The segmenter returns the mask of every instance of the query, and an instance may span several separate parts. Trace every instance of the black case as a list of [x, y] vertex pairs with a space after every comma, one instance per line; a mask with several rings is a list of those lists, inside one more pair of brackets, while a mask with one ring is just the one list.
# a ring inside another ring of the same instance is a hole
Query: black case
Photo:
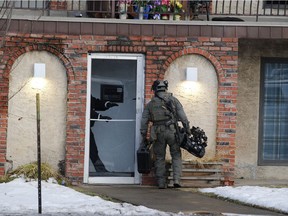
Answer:
[[152, 165], [152, 154], [150, 149], [146, 147], [140, 147], [137, 151], [137, 156], [138, 172], [142, 174], [147, 174], [151, 171]]

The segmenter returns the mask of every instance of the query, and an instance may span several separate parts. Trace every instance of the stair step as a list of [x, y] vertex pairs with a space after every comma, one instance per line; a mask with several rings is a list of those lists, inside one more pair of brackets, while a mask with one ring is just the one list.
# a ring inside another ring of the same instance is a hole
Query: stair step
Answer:
[[[182, 175], [181, 180], [218, 180], [216, 181], [220, 180], [224, 180], [224, 177], [220, 176], [183, 176]], [[172, 180], [173, 178], [172, 176], [168, 176], [168, 180]]]
[[[208, 163], [201, 164], [189, 163], [182, 163], [183, 170], [184, 169], [221, 169], [223, 165], [224, 164]], [[171, 165], [170, 166], [171, 168]]]
[[[182, 172], [190, 172], [203, 173], [201, 172], [208, 173], [220, 173], [223, 171], [219, 169], [196, 169], [184, 168], [183, 170], [182, 168]], [[171, 168], [168, 170], [171, 172], [173, 172], [173, 169]]]
[[221, 162], [203, 162], [199, 163], [201, 162], [191, 161], [183, 161], [182, 164], [185, 165], [183, 164], [196, 165], [222, 165], [225, 163]]
[[[200, 181], [194, 180], [193, 182], [189, 181], [191, 182], [181, 182], [182, 189], [183, 188], [198, 188], [217, 187], [221, 186], [221, 182], [219, 181]], [[168, 187], [173, 187], [173, 181], [171, 181], [168, 185]]]

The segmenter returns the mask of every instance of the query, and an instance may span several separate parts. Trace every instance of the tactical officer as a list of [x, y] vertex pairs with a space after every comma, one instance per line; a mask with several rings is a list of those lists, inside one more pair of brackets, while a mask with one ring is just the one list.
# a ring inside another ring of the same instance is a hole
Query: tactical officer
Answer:
[[[93, 119], [102, 119], [111, 120], [112, 118], [108, 116], [104, 116], [98, 113], [97, 111], [103, 111], [107, 110], [112, 107], [117, 106], [118, 106], [118, 104], [103, 100], [97, 99], [91, 95], [91, 99], [90, 118]], [[99, 156], [97, 147], [94, 135], [91, 128], [95, 125], [95, 120], [90, 120], [90, 158], [93, 164], [96, 171], [99, 172], [107, 172], [107, 171], [104, 165]]]
[[153, 141], [153, 150], [156, 157], [155, 163], [156, 171], [156, 176], [158, 184], [159, 189], [163, 189], [166, 188], [166, 178], [165, 159], [167, 143], [169, 145], [172, 162], [173, 173], [174, 187], [181, 187], [180, 183], [180, 179], [182, 170], [182, 162], [181, 155], [180, 144], [176, 138], [176, 125], [178, 128], [178, 121], [180, 120], [187, 134], [191, 134], [188, 120], [181, 104], [178, 99], [173, 96], [172, 93], [167, 92], [168, 88], [168, 81], [157, 80], [152, 84], [152, 89], [154, 92], [154, 96], [151, 100], [146, 106], [144, 110], [142, 115], [141, 128], [141, 134], [144, 140], [146, 139], [148, 127], [148, 123], [151, 122], [153, 123], [150, 134], [151, 141]]

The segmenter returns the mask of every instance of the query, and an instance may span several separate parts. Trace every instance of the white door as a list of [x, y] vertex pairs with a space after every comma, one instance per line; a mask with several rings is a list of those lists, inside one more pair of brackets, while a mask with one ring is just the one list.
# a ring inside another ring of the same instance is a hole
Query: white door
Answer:
[[[141, 182], [137, 168], [136, 152], [140, 143], [140, 124], [144, 101], [144, 57], [142, 54], [98, 53], [90, 53], [88, 56], [87, 96], [86, 123], [85, 155], [84, 170], [84, 183], [137, 184]], [[90, 116], [91, 95], [101, 102], [109, 101], [119, 105], [110, 108], [104, 111], [100, 109], [96, 110], [102, 116], [109, 116], [112, 120], [96, 119]], [[94, 121], [94, 125], [90, 127], [90, 120]], [[95, 158], [97, 154], [97, 161], [95, 164]]]

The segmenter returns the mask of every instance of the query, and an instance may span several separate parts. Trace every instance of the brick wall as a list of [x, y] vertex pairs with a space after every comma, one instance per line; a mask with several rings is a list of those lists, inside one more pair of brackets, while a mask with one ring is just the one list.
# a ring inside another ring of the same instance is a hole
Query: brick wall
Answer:
[[[0, 101], [1, 105], [0, 114], [0, 175], [4, 175], [4, 163], [5, 163], [8, 102], [9, 73], [12, 65], [21, 54], [34, 50], [45, 50], [59, 57], [66, 69], [68, 78], [67, 113], [66, 166], [66, 175], [77, 184], [83, 181], [85, 134], [86, 76], [87, 78], [87, 53], [91, 51], [96, 52], [144, 53], [146, 57], [146, 76], [145, 85], [146, 99], [153, 97], [150, 90], [152, 84], [155, 79], [164, 77], [165, 71], [174, 60], [181, 56], [192, 54], [196, 54], [201, 55], [210, 61], [214, 66], [217, 73], [219, 86], [218, 93], [217, 148], [217, 154], [228, 164], [224, 167], [227, 174], [227, 178], [232, 178], [234, 169], [235, 157], [236, 108], [237, 84], [238, 40], [234, 38], [184, 37], [122, 36], [103, 36], [87, 35], [83, 36], [28, 34], [9, 34], [6, 38], [6, 42], [4, 47], [0, 49], [0, 56], [1, 60], [0, 67]], [[150, 175], [143, 178], [144, 183], [154, 183]]]

